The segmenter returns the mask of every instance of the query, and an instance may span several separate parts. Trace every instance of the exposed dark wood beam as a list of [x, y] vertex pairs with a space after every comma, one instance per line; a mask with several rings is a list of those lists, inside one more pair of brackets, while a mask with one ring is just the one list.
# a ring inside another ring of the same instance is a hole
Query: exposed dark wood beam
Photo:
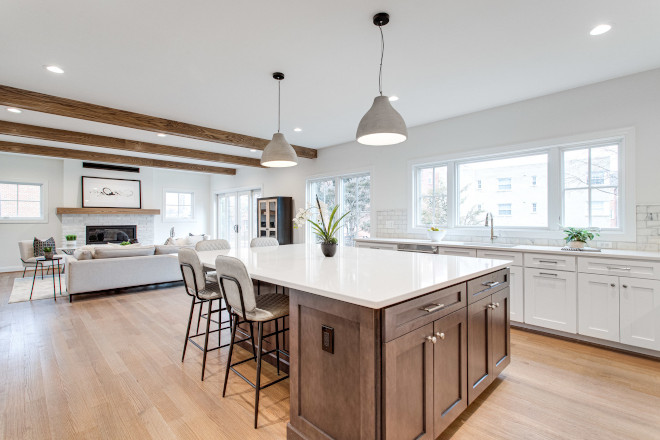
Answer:
[[170, 169], [171, 170], [181, 170], [197, 172], [231, 175], [236, 175], [235, 169], [160, 160], [139, 157], [109, 154], [70, 149], [50, 147], [28, 144], [0, 141], [0, 152], [52, 157], [69, 159], [88, 160], [101, 162]]
[[[93, 104], [11, 87], [0, 85], [0, 105], [15, 107], [40, 112], [137, 129], [185, 137], [252, 149], [264, 150], [269, 140], [176, 121]], [[299, 157], [308, 158], [317, 158], [317, 150], [294, 145], [295, 150]]]
[[111, 137], [50, 128], [4, 121], [0, 121], [0, 134], [45, 140], [121, 150], [126, 151], [172, 156], [247, 166], [260, 167], [260, 159], [230, 155], [199, 150], [123, 139]]

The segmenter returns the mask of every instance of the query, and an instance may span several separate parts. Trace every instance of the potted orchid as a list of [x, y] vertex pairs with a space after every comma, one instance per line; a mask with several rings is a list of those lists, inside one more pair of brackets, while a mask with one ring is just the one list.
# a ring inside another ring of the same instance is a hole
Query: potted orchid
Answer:
[[317, 195], [316, 200], [316, 206], [304, 209], [300, 208], [293, 220], [294, 224], [294, 228], [302, 228], [308, 221], [312, 226], [312, 231], [320, 240], [322, 252], [327, 257], [331, 257], [335, 255], [338, 241], [335, 235], [339, 230], [341, 221], [348, 215], [350, 211], [337, 218], [338, 205], [334, 206], [329, 213], [327, 204], [319, 200]]

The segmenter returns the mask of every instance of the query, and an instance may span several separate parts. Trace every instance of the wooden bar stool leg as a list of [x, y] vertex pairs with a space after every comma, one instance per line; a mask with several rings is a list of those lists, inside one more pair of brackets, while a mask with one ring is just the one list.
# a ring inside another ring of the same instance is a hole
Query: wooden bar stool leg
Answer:
[[231, 316], [231, 337], [228, 356], [224, 381], [222, 396], [224, 399], [225, 395], [227, 386], [229, 372], [231, 367], [231, 363], [234, 345], [236, 330], [239, 317], [237, 316]]
[[[211, 307], [212, 301], [207, 301], [208, 305], [209, 303], [208, 310], [208, 314], [206, 326], [205, 340], [203, 354], [203, 359], [201, 379], [203, 381], [204, 379], [205, 367], [208, 349], [208, 345], [209, 333], [211, 318], [210, 320], [211, 311]], [[202, 307], [201, 305], [200, 308]]]
[[257, 360], [256, 385], [255, 400], [254, 428], [257, 428], [259, 401], [261, 371], [262, 349], [263, 326], [263, 322], [258, 322], [258, 337]]
[[191, 326], [192, 320], [195, 304], [195, 298], [193, 295], [191, 306], [189, 318], [187, 328], [186, 335], [184, 343], [182, 358], [182, 362], [184, 361], [185, 357], [186, 349], [188, 341]]

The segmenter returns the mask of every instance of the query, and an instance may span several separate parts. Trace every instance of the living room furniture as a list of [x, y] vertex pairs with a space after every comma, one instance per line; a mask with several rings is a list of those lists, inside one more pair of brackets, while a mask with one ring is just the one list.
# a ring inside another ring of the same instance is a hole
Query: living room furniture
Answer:
[[[159, 245], [153, 246], [136, 246], [139, 249], [107, 245], [92, 247], [97, 250], [93, 253], [82, 248], [78, 249], [74, 255], [65, 257], [66, 288], [71, 302], [74, 295], [107, 290], [181, 281], [181, 274], [176, 253], [181, 249], [176, 246]], [[149, 252], [149, 248], [154, 250], [148, 255], [134, 256], [135, 254]], [[88, 253], [87, 259], [78, 259], [76, 255], [82, 258]]]
[[[24, 268], [23, 276], [24, 278], [27, 268], [34, 268], [36, 274], [37, 268], [37, 258], [34, 253], [34, 244], [33, 240], [22, 240], [18, 242], [21, 261]], [[43, 278], [43, 270], [45, 266], [49, 270], [56, 263], [52, 260], [47, 261], [42, 261], [39, 265], [42, 271], [42, 280]]]
[[30, 295], [30, 299], [31, 301], [37, 274], [37, 268], [42, 265], [42, 280], [43, 278], [43, 265], [47, 264], [52, 267], [53, 287], [53, 295], [55, 302], [57, 297], [56, 294], [55, 271], [55, 262], [57, 265], [57, 274], [59, 285], [59, 294], [62, 294], [61, 284], [60, 267], [60, 261], [63, 257], [59, 255], [54, 255], [50, 258], [46, 257], [35, 257], [36, 259], [35, 267]]
[[[226, 346], [221, 344], [221, 333], [223, 329], [230, 329], [221, 325], [232, 321], [222, 321], [222, 312], [226, 310], [223, 304], [218, 282], [207, 279], [196, 251], [189, 249], [181, 249], [178, 255], [179, 264], [186, 292], [192, 299], [182, 357], [182, 362], [184, 361], [188, 341], [203, 351], [201, 380], [204, 381], [206, 359], [208, 351], [213, 351]], [[206, 318], [206, 328], [204, 334], [197, 331], [194, 335], [190, 335], [190, 331], [195, 305], [199, 305], [200, 316]], [[209, 333], [218, 332], [218, 346], [208, 349]], [[210, 330], [211, 317], [213, 313], [218, 313], [218, 329]], [[204, 343], [203, 347], [195, 342], [194, 338], [204, 335]], [[200, 314], [205, 303], [209, 306], [206, 315]], [[213, 303], [216, 299], [219, 305], [217, 309], [213, 309]]]
[[292, 197], [270, 197], [266, 198], [261, 198], [257, 200], [258, 211], [257, 226], [257, 237], [271, 237], [277, 239], [279, 244], [283, 245], [292, 243], [293, 236], [292, 209]]
[[[279, 340], [279, 335], [285, 333], [289, 328], [278, 329], [278, 320], [289, 315], [289, 297], [285, 295], [271, 294], [256, 296], [253, 287], [252, 281], [244, 264], [237, 258], [220, 255], [216, 257], [216, 269], [222, 295], [231, 313], [231, 340], [225, 374], [222, 397], [225, 397], [229, 373], [230, 369], [255, 389], [255, 399], [254, 428], [257, 428], [259, 402], [259, 394], [261, 390], [289, 378], [288, 374], [272, 381], [265, 385], [261, 386], [261, 363], [263, 355], [276, 354], [277, 362], [277, 374], [280, 375], [280, 354], [286, 354], [280, 349]], [[256, 378], [256, 384], [252, 382], [234, 368], [240, 364], [254, 360], [254, 357], [231, 364], [234, 344], [245, 340], [235, 341], [237, 326], [241, 323], [248, 323], [252, 329], [253, 323], [257, 323], [258, 329], [256, 356], [257, 367]], [[275, 335], [276, 349], [263, 353], [263, 339]], [[274, 322], [275, 328], [274, 332], [264, 335], [264, 324]]]

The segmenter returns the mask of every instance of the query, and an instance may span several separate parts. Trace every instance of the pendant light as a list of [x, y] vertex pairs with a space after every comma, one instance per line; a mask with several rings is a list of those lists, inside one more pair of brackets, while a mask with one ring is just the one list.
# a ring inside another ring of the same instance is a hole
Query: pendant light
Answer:
[[382, 89], [382, 66], [384, 51], [384, 40], [382, 26], [386, 25], [389, 21], [389, 14], [383, 12], [376, 14], [373, 18], [374, 25], [378, 26], [381, 34], [381, 57], [379, 75], [379, 95], [375, 98], [371, 108], [363, 117], [360, 122], [357, 131], [356, 138], [359, 143], [367, 145], [391, 145], [401, 143], [407, 139], [407, 128], [405, 122], [402, 117], [392, 106], [387, 96], [383, 96]]
[[295, 151], [291, 145], [286, 140], [284, 136], [280, 131], [280, 120], [281, 98], [280, 88], [281, 82], [284, 78], [284, 74], [279, 72], [275, 72], [272, 77], [278, 81], [278, 131], [274, 134], [272, 139], [263, 151], [260, 163], [266, 167], [290, 167], [298, 164], [298, 159]]

